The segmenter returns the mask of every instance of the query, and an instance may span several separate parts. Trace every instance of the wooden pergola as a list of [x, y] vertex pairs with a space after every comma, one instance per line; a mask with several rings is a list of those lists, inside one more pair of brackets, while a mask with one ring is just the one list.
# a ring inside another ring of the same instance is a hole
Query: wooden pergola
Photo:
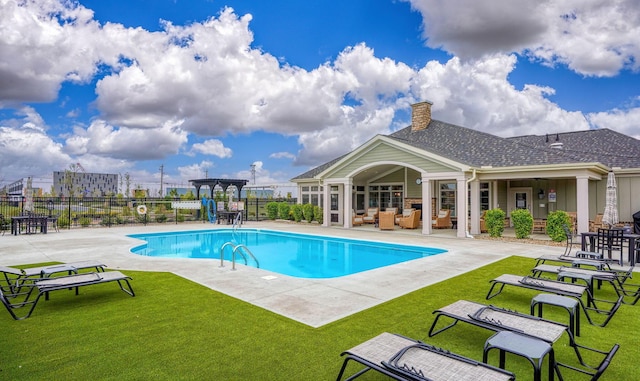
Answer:
[[202, 179], [188, 180], [196, 187], [196, 198], [200, 200], [200, 188], [203, 186], [209, 186], [210, 190], [209, 198], [214, 199], [214, 188], [217, 186], [221, 187], [225, 193], [228, 187], [234, 185], [238, 191], [238, 199], [241, 193], [240, 193], [242, 188], [248, 183], [248, 180], [232, 179], [223, 179], [205, 178], [207, 179]]

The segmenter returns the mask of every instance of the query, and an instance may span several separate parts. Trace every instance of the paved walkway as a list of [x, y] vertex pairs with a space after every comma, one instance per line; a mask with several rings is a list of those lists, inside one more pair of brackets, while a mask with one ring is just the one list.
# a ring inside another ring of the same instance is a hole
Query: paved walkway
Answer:
[[453, 237], [453, 231], [438, 232], [431, 236], [422, 236], [414, 231], [328, 228], [315, 225], [306, 225], [271, 222], [247, 222], [243, 228], [263, 228], [313, 234], [443, 248], [447, 253], [338, 278], [324, 279], [308, 279], [292, 277], [240, 265], [232, 272], [230, 264], [221, 268], [219, 259], [154, 258], [130, 254], [130, 248], [143, 242], [126, 236], [135, 233], [225, 228], [229, 226], [204, 223], [105, 228], [91, 228], [64, 230], [47, 234], [0, 236], [0, 265], [13, 266], [53, 261], [66, 262], [97, 258], [107, 264], [109, 269], [171, 272], [205, 286], [313, 327], [318, 327], [413, 291], [513, 255], [525, 256], [534, 258], [544, 254], [562, 254], [564, 247], [499, 242], [476, 239], [461, 239]]

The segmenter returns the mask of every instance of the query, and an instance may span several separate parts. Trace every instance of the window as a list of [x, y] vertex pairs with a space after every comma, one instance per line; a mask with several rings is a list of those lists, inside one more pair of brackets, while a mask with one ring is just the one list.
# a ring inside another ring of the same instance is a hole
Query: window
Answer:
[[456, 216], [456, 182], [440, 182], [440, 209], [447, 209], [451, 211], [450, 214], [451, 218]]
[[401, 210], [403, 207], [403, 185], [381, 185], [377, 186], [369, 186], [369, 207], [378, 207], [382, 210], [389, 207], [396, 207]]
[[484, 183], [480, 183], [480, 210], [482, 211], [489, 210], [490, 208], [490, 190], [489, 183], [487, 182], [482, 182]]
[[323, 187], [321, 186], [316, 185], [312, 186], [301, 186], [300, 191], [301, 204], [307, 204], [309, 203], [315, 206], [323, 207], [323, 195], [322, 197]]

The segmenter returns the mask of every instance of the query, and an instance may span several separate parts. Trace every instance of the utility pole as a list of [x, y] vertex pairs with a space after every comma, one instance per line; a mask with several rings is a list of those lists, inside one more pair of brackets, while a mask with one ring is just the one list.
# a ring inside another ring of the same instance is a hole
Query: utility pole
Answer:
[[163, 171], [164, 167], [163, 163], [160, 167], [160, 197], [163, 197], [163, 177], [164, 173]]

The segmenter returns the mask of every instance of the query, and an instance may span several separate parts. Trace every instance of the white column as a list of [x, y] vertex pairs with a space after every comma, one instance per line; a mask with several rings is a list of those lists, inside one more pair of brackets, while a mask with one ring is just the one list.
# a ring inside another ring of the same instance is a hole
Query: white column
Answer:
[[470, 182], [470, 234], [480, 234], [480, 182], [477, 180]]
[[580, 233], [589, 231], [589, 180], [587, 176], [578, 176], [576, 179], [576, 189], [577, 211], [577, 232]]
[[462, 238], [466, 238], [467, 219], [468, 214], [467, 203], [467, 186], [466, 179], [463, 177], [457, 179], [457, 190], [456, 194], [457, 224], [457, 237]]
[[433, 182], [427, 178], [423, 174], [421, 186], [422, 190], [422, 234], [429, 235], [432, 231], [431, 220], [432, 210], [431, 206], [432, 190]]
[[351, 228], [352, 226], [352, 179], [347, 179], [343, 185], [343, 209], [342, 213], [344, 220], [342, 225], [346, 228]]
[[331, 226], [330, 217], [330, 184], [324, 181], [323, 188], [324, 205], [323, 210], [323, 226], [327, 227]]

